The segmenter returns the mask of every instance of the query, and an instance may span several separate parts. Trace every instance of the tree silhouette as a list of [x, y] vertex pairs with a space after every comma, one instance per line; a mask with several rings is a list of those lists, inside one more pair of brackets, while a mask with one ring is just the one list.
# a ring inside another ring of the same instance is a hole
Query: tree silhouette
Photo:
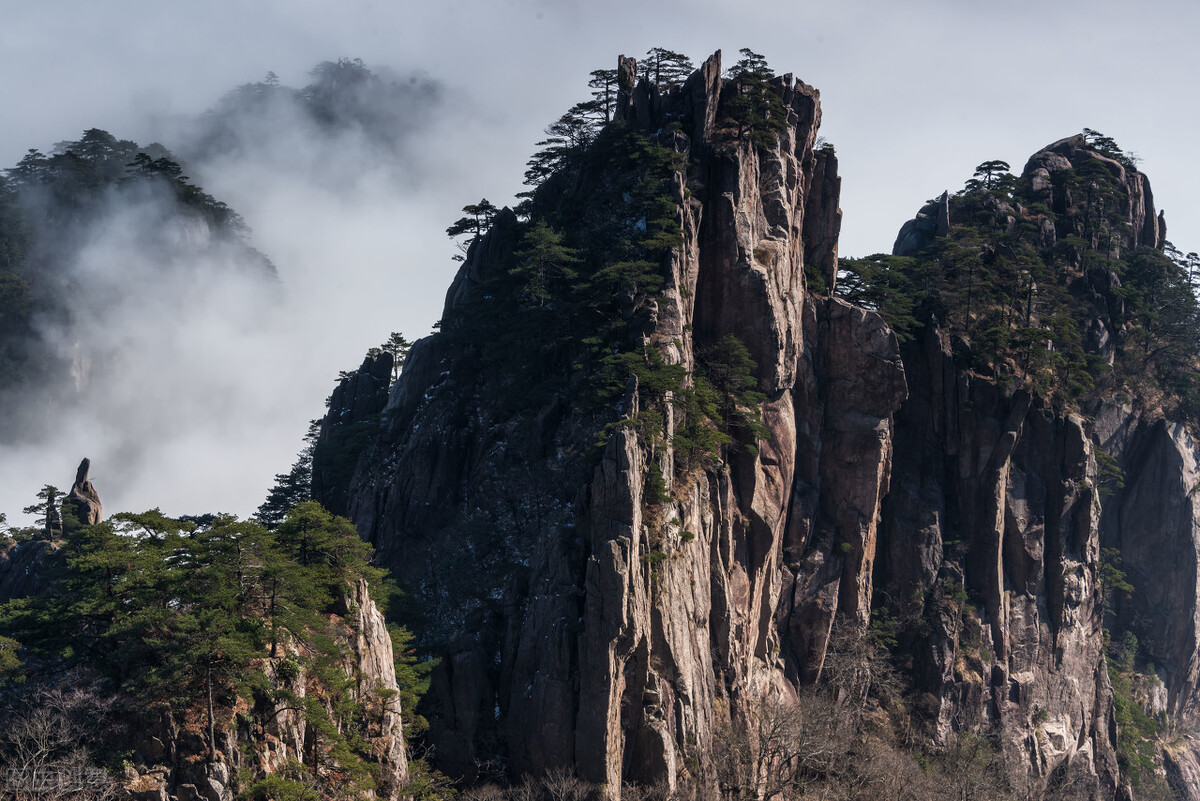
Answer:
[[38, 515], [35, 521], [35, 525], [40, 531], [40, 536], [48, 541], [62, 536], [63, 531], [60, 505], [63, 494], [57, 487], [50, 485], [44, 485], [37, 495], [38, 502], [26, 507], [22, 510], [24, 514], [33, 515]]
[[[483, 197], [478, 203], [465, 205], [462, 210], [465, 214], [446, 229], [447, 235], [456, 241], [456, 245], [462, 253], [454, 257], [456, 261], [462, 261], [471, 241], [485, 233], [490, 228], [491, 222], [498, 210], [496, 206]], [[459, 237], [470, 237], [466, 239], [456, 239]]]
[[974, 173], [975, 178], [981, 180], [983, 189], [990, 190], [1000, 182], [1002, 176], [1008, 174], [1011, 166], [1006, 162], [1002, 160], [988, 160], [977, 166]]
[[786, 129], [787, 111], [780, 96], [772, 84], [774, 75], [763, 56], [743, 47], [740, 51], [742, 57], [729, 71], [729, 81], [722, 95], [722, 106], [724, 113], [737, 127], [737, 141], [750, 140], [755, 146], [763, 148], [773, 147], [778, 141], [778, 135]]
[[536, 146], [540, 148], [529, 161], [525, 175], [525, 185], [538, 186], [551, 175], [563, 169], [575, 166], [583, 152], [595, 139], [600, 119], [601, 109], [595, 100], [575, 105], [553, 123], [545, 129], [546, 138], [537, 142]]
[[409, 341], [399, 332], [392, 332], [386, 342], [381, 346], [381, 350], [390, 353], [393, 357], [392, 380], [397, 380], [401, 372], [408, 353], [413, 343]]
[[616, 98], [617, 90], [618, 73], [616, 69], [599, 69], [591, 71], [588, 86], [592, 91], [593, 101], [601, 113], [603, 122], [607, 123], [611, 121]]
[[694, 65], [687, 56], [661, 47], [654, 47], [648, 51], [643, 62], [646, 77], [660, 92], [664, 92], [673, 87], [682, 84], [694, 70]]

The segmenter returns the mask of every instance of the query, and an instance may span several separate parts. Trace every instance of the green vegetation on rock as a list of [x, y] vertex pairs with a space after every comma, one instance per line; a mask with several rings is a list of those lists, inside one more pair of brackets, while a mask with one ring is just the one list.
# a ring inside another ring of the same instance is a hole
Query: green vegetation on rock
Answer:
[[[90, 677], [102, 694], [129, 699], [149, 716], [159, 709], [202, 734], [206, 760], [216, 760], [224, 732], [236, 726], [269, 724], [282, 709], [294, 708], [302, 714], [309, 732], [304, 759], [305, 782], [286, 775], [248, 777], [250, 798], [303, 786], [314, 794], [332, 780], [363, 792], [376, 785], [376, 756], [371, 737], [391, 736], [379, 730], [380, 710], [395, 699], [361, 696], [356, 673], [348, 672], [345, 627], [351, 625], [366, 586], [381, 604], [388, 589], [381, 570], [370, 566], [371, 548], [359, 538], [352, 524], [309, 501], [293, 507], [274, 529], [225, 515], [208, 516], [206, 521], [170, 519], [158, 511], [115, 515], [111, 520], [72, 531], [43, 571], [54, 590], [0, 604], [0, 680], [45, 683], [65, 674]], [[410, 734], [419, 731], [422, 720], [410, 712], [427, 686], [430, 663], [418, 661], [410, 646], [411, 634], [398, 626], [392, 628], [399, 692]]]
[[1166, 242], [1160, 249], [1138, 243], [1129, 222], [1130, 190], [1124, 170], [1132, 170], [1135, 163], [1108, 138], [1089, 130], [1071, 166], [1050, 171], [1044, 185], [1034, 186], [1034, 177], [1014, 178], [1000, 159], [982, 162], [963, 190], [943, 200], [931, 200], [914, 223], [932, 229], [938, 216], [944, 216], [937, 231], [904, 245], [902, 254], [840, 260], [836, 294], [880, 313], [903, 341], [931, 322], [950, 333], [957, 357], [969, 367], [1011, 386], [1024, 386], [1061, 406], [1075, 406], [1094, 393], [1129, 391], [1155, 404], [1166, 395], [1165, 408], [1195, 417], [1200, 410], [1200, 364], [1197, 360], [1200, 310], [1195, 291], [1196, 265]]

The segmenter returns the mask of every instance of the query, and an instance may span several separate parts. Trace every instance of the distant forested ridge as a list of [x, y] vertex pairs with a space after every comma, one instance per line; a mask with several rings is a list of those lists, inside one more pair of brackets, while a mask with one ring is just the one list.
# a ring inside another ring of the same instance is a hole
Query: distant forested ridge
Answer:
[[374, 71], [358, 58], [344, 58], [320, 63], [310, 71], [311, 83], [301, 88], [285, 86], [272, 71], [263, 80], [242, 85], [227, 93], [214, 107], [190, 122], [179, 133], [179, 150], [191, 161], [200, 162], [273, 146], [287, 146], [296, 133], [290, 126], [308, 125], [328, 135], [356, 133], [369, 143], [384, 149], [395, 149], [427, 125], [427, 112], [442, 99], [441, 85], [425, 75], [400, 76]]
[[[79, 395], [92, 373], [114, 354], [83, 340], [89, 327], [104, 316], [118, 297], [181, 278], [204, 280], [196, 271], [234, 269], [273, 280], [274, 266], [249, 244], [247, 225], [235, 211], [194, 183], [174, 156], [162, 144], [139, 145], [99, 129], [88, 129], [78, 140], [59, 142], [46, 153], [34, 149], [0, 178], [0, 405], [16, 411], [0, 423], [0, 441], [24, 437], [48, 424], [56, 407]], [[26, 401], [38, 398], [31, 411]]]
[[254, 248], [249, 224], [232, 208], [203, 187], [200, 180], [216, 164], [252, 165], [298, 175], [310, 183], [352, 186], [360, 177], [393, 167], [398, 175], [409, 162], [400, 151], [426, 126], [442, 99], [441, 85], [428, 77], [374, 72], [359, 59], [343, 58], [317, 64], [304, 88], [285, 87], [272, 72], [262, 81], [238, 86], [202, 115], [174, 118], [161, 126], [162, 143], [141, 144], [97, 128], [44, 149], [31, 149], [20, 162], [0, 172], [0, 407], [11, 410], [0, 423], [0, 442], [34, 441], [55, 425], [66, 408], [87, 398], [89, 389], [110, 364], [129, 357], [129, 345], [159, 336], [144, 310], [187, 305], [193, 286], [215, 286], [219, 277], [264, 283], [265, 298], [273, 294], [276, 271], [269, 258]]

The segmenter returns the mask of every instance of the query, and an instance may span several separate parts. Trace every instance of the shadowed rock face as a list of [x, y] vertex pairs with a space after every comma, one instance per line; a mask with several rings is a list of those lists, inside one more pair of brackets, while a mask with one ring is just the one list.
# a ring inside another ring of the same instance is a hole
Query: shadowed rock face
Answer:
[[[1068, 798], [1109, 799], [1119, 790], [1111, 693], [1104, 661], [1097, 576], [1100, 514], [1091, 424], [958, 366], [947, 334], [931, 326], [902, 349], [878, 315], [808, 291], [806, 264], [834, 287], [839, 221], [836, 157], [814, 147], [820, 119], [819, 93], [788, 75], [776, 80], [788, 123], [775, 148], [755, 148], [721, 131], [716, 110], [723, 84], [718, 53], [679, 88], [662, 95], [647, 84], [634, 85], [635, 64], [622, 58], [618, 112], [629, 124], [659, 131], [665, 115], [681, 122], [673, 143], [687, 160], [675, 194], [683, 233], [643, 333], [669, 363], [694, 367], [697, 348], [732, 333], [746, 345], [757, 366], [766, 434], [756, 445], [678, 479], [672, 446], [646, 447], [630, 429], [615, 430], [597, 460], [585, 460], [587, 430], [572, 413], [572, 397], [555, 396], [537, 411], [506, 416], [479, 399], [469, 354], [440, 333], [416, 343], [383, 411], [383, 426], [361, 447], [353, 476], [333, 491], [393, 573], [424, 606], [426, 636], [446, 644], [431, 694], [431, 735], [441, 767], [472, 778], [480, 761], [499, 758], [514, 776], [566, 765], [595, 783], [673, 781], [711, 762], [719, 708], [737, 710], [766, 691], [788, 695], [821, 676], [835, 622], [867, 623], [876, 593], [886, 592], [925, 632], [911, 642], [911, 672], [938, 738], [966, 728], [998, 730], [1013, 784], [1040, 798], [1050, 783]], [[463, 303], [514, 246], [516, 218], [502, 211], [488, 234], [474, 243], [447, 296], [447, 312]], [[950, 230], [949, 195], [943, 195], [900, 233], [897, 250], [915, 249]], [[1158, 242], [1148, 185], [1127, 175], [1136, 242]], [[656, 509], [643, 502], [644, 478], [653, 462], [667, 479], [671, 499]], [[1046, 149], [1041, 166], [1087, 157], [1066, 139]], [[328, 420], [352, 416], [357, 403], [335, 399]], [[631, 385], [619, 410], [636, 413], [639, 393]], [[961, 592], [970, 603], [947, 606]]]
[[[838, 611], [865, 621], [869, 613], [879, 511], [891, 460], [891, 416], [906, 394], [895, 338], [876, 315], [805, 291], [806, 258], [833, 284], [840, 216], [835, 156], [813, 150], [821, 115], [818, 91], [786, 75], [776, 81], [789, 121], [775, 148], [757, 149], [716, 130], [722, 82], [718, 53], [680, 88], [662, 96], [650, 85], [632, 85], [633, 61], [621, 60], [627, 80], [616, 106], [628, 123], [656, 131], [666, 113], [683, 122], [674, 142], [688, 164], [676, 190], [683, 235], [644, 336], [672, 363], [694, 366], [696, 344], [734, 334], [757, 362], [768, 434], [751, 453], [688, 476], [652, 521], [645, 519], [643, 477], [652, 458], [672, 482], [674, 453], [669, 446], [652, 453], [629, 431], [617, 430], [593, 467], [557, 458], [572, 435], [568, 398], [557, 398], [539, 414], [499, 421], [473, 407], [471, 393], [459, 377], [462, 355], [438, 335], [415, 344], [385, 412], [392, 426], [367, 448], [348, 492], [350, 513], [399, 579], [418, 594], [449, 648], [436, 681], [432, 734], [442, 765], [471, 776], [476, 761], [502, 753], [515, 775], [568, 764], [591, 782], [674, 780], [686, 759], [704, 759], [712, 747], [716, 700], [747, 698], [770, 686], [784, 688], [819, 672], [830, 624]], [[474, 245], [446, 299], [450, 308], [486, 278], [495, 250], [511, 246], [513, 220], [501, 213], [487, 236]], [[653, 549], [671, 556], [653, 567], [644, 557]], [[488, 525], [489, 538], [471, 534]]]
[[1200, 484], [1200, 446], [1183, 425], [1139, 413], [1123, 405], [1105, 405], [1097, 415], [1096, 434], [1104, 449], [1113, 455], [1125, 473], [1125, 486], [1104, 502], [1103, 533], [1105, 547], [1120, 548], [1123, 566], [1135, 591], [1128, 598], [1115, 598], [1120, 624], [1137, 635], [1140, 646], [1150, 654], [1167, 691], [1166, 709], [1182, 726], [1193, 727], [1200, 718], [1200, 616], [1196, 601], [1200, 584], [1200, 501], [1195, 490]]
[[[903, 348], [911, 395], [897, 416], [892, 488], [884, 504], [881, 541], [882, 569], [875, 574], [882, 590], [905, 601], [905, 614], [930, 622], [931, 634], [912, 643], [914, 681], [933, 701], [929, 710], [942, 733], [975, 727], [999, 732], [1013, 783], [1039, 792], [1052, 778], [1060, 786], [1068, 780], [1075, 798], [1112, 799], [1119, 779], [1114, 750], [1111, 691], [1105, 665], [1097, 577], [1100, 511], [1093, 448], [1083, 418], [1053, 413], [1026, 392], [1008, 392], [954, 364], [949, 335], [933, 327]], [[968, 600], [953, 604], [942, 600], [961, 587]]]
[[61, 547], [61, 543], [44, 540], [32, 540], [0, 546], [0, 604], [13, 599], [33, 596], [45, 590], [50, 581], [43, 566], [50, 561], [50, 557]]

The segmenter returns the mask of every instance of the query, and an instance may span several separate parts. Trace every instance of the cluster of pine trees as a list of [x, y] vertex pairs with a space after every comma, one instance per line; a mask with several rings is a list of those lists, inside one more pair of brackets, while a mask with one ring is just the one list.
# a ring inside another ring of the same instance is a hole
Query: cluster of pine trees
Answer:
[[[275, 270], [268, 260], [247, 244], [248, 229], [239, 214], [192, 182], [174, 156], [159, 144], [142, 146], [99, 129], [89, 129], [77, 140], [57, 143], [49, 154], [32, 149], [0, 178], [0, 398], [12, 409], [20, 408], [20, 399], [33, 390], [50, 397], [58, 396], [69, 375], [69, 363], [56, 340], [70, 340], [75, 319], [102, 311], [103, 298], [93, 298], [75, 268], [76, 259], [95, 233], [92, 225], [121, 209], [139, 208], [147, 214], [136, 234], [136, 246], [155, 261], [166, 275], [183, 255], [170, 233], [172, 221], [199, 220], [212, 234], [211, 248], [230, 248], [240, 262], [271, 276]], [[28, 422], [15, 413], [0, 424], [0, 438], [11, 439], [27, 433]]]
[[[673, 439], [681, 471], [702, 466], [740, 438], [749, 449], [761, 431], [755, 365], [744, 346], [734, 338], [698, 343], [699, 363], [694, 373], [664, 359], [660, 344], [647, 341], [652, 312], [669, 278], [671, 253], [682, 241], [679, 207], [686, 201], [679, 188], [687, 167], [681, 120], [671, 115], [671, 99], [695, 68], [689, 58], [664, 48], [653, 48], [639, 65], [641, 85], [665, 99], [666, 118], [660, 130], [647, 131], [617, 114], [617, 95], [632, 93], [617, 70], [594, 70], [590, 75], [591, 98], [575, 105], [549, 126], [526, 170], [528, 190], [512, 216], [505, 216], [487, 199], [463, 207], [464, 215], [446, 230], [467, 259], [484, 234], [492, 231], [499, 263], [482, 265], [486, 281], [439, 324], [461, 346], [477, 351], [484, 381], [501, 414], [541, 406], [558, 393], [577, 399], [576, 409], [603, 419], [635, 375], [639, 385], [640, 413], [630, 423], [653, 445], [662, 444], [667, 406], [673, 404], [678, 422]], [[727, 72], [718, 110], [728, 147], [775, 147], [787, 117], [773, 74], [762, 56], [744, 48], [739, 61]], [[600, 442], [609, 429], [600, 422]]]
[[[356, 586], [365, 581], [381, 606], [391, 590], [381, 570], [370, 565], [371, 547], [360, 539], [352, 524], [309, 501], [296, 505], [273, 527], [224, 515], [170, 519], [156, 510], [140, 514], [120, 514], [101, 524], [74, 528], [40, 566], [40, 593], [0, 604], [0, 685], [11, 700], [22, 684], [46, 688], [65, 678], [74, 685], [91, 685], [104, 697], [123, 699], [135, 717], [168, 713], [182, 726], [200, 731], [209, 761], [226, 745], [229, 729], [249, 730], [269, 723], [283, 707], [302, 713], [308, 727], [303, 780], [247, 775], [242, 784], [254, 798], [256, 783], [290, 781], [298, 787], [332, 782], [365, 791], [376, 783], [370, 743], [384, 708], [403, 709], [409, 735], [416, 732], [423, 721], [412, 711], [425, 687], [431, 663], [415, 659], [407, 630], [392, 626], [401, 696], [382, 689], [365, 700], [355, 692], [357, 677], [345, 670], [346, 646], [336, 630], [339, 620], [351, 612]], [[96, 741], [95, 764], [112, 764], [120, 743]]]
[[[933, 320], [954, 334], [962, 357], [972, 368], [1010, 383], [1024, 385], [1062, 404], [1076, 404], [1095, 390], [1146, 395], [1165, 392], [1182, 414], [1200, 413], [1200, 302], [1200, 255], [1181, 252], [1168, 243], [1164, 249], [1126, 247], [1133, 234], [1127, 221], [1128, 189], [1097, 159], [1079, 159], [1073, 168], [1052, 174], [1058, 193], [1073, 200], [1054, 209], [1031, 198], [1028, 188], [999, 160], [984, 161], [962, 191], [949, 198], [951, 227], [918, 253], [906, 257], [878, 254], [861, 259], [840, 259], [837, 295], [881, 313], [902, 341]], [[1084, 133], [1094, 150], [1133, 169], [1136, 162], [1109, 138], [1089, 129]], [[1100, 319], [1111, 341], [1088, 342], [1088, 324]], [[1050, 244], [1045, 237], [1044, 222], [1051, 221], [1059, 234]]]

